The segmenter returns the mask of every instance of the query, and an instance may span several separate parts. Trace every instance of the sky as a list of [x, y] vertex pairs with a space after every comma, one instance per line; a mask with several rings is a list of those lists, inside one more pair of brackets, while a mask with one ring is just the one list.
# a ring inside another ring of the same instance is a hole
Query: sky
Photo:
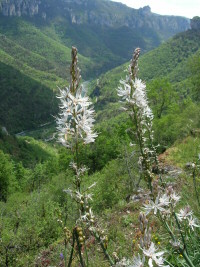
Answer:
[[200, 16], [200, 0], [113, 0], [111, 1], [120, 2], [126, 4], [126, 5], [137, 9], [148, 5], [151, 7], [151, 11], [158, 14], [165, 15], [174, 15], [183, 16], [189, 18], [191, 18], [195, 16]]

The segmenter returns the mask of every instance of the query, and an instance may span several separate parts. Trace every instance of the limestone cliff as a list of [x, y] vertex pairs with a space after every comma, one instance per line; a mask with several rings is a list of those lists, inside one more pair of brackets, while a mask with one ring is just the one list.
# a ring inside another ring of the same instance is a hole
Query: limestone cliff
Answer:
[[65, 2], [67, 6], [66, 10], [67, 10], [70, 16], [72, 23], [77, 24], [82, 24], [86, 23], [91, 24], [97, 24], [102, 26], [115, 27], [119, 27], [126, 26], [132, 28], [142, 28], [146, 27], [154, 29], [161, 31], [165, 31], [167, 29], [171, 32], [186, 31], [189, 27], [189, 19], [183, 17], [173, 16], [163, 16], [155, 14], [151, 12], [151, 8], [148, 6], [138, 9], [129, 8], [121, 3], [114, 3], [110, 1], [102, 0], [101, 1], [95, 0], [72, 0], [74, 1], [67, 0]]
[[3, 15], [6, 16], [19, 16], [26, 15], [33, 16], [37, 14], [38, 14], [40, 1], [38, 0], [4, 0], [0, 2], [0, 9]]
[[185, 31], [190, 27], [189, 20], [183, 17], [171, 16], [162, 16], [152, 13], [149, 5], [139, 9], [130, 8], [120, 3], [116, 3], [109, 0], [0, 0], [0, 12], [5, 16], [21, 16], [26, 15], [30, 16], [39, 15], [44, 19], [48, 18], [48, 16], [63, 16], [68, 18], [72, 24], [88, 24], [105, 26], [110, 27], [128, 27], [132, 29], [145, 28], [152, 29], [158, 31], [162, 37], [162, 32], [168, 33], [167, 34], [166, 38], [178, 32]]

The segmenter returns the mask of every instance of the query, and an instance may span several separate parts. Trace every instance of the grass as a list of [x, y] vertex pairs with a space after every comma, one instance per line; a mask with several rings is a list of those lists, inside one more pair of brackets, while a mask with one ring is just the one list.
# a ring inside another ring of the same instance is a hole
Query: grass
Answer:
[[178, 166], [182, 168], [185, 168], [186, 163], [191, 162], [196, 162], [199, 156], [200, 152], [200, 136], [195, 137], [189, 136], [183, 140], [179, 141], [178, 141], [168, 150], [168, 154], [167, 159], [169, 160]]

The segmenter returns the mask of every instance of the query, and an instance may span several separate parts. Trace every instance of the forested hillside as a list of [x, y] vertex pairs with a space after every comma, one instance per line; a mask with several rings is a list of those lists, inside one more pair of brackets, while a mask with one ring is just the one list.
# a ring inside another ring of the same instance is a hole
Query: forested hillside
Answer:
[[[147, 53], [140, 58], [139, 76], [146, 81], [147, 85], [148, 94], [155, 116], [155, 124], [164, 127], [163, 137], [161, 133], [155, 133], [159, 138], [158, 142], [165, 147], [173, 143], [179, 136], [183, 136], [191, 131], [193, 127], [197, 127], [198, 121], [198, 108], [197, 99], [199, 99], [198, 78], [197, 71], [199, 67], [200, 35], [200, 31], [193, 29], [177, 35], [157, 48]], [[119, 81], [124, 78], [127, 74], [128, 63], [118, 67], [99, 77], [99, 79], [92, 82], [90, 88], [90, 93], [95, 102], [95, 106], [98, 113], [97, 121], [103, 121], [113, 115], [118, 116], [119, 108], [118, 98], [116, 89], [119, 85]], [[175, 113], [177, 117], [175, 121]], [[178, 128], [174, 125], [179, 125]]]
[[[179, 34], [169, 40], [157, 48], [147, 53], [141, 57], [140, 62], [140, 67], [139, 74], [141, 78], [148, 82], [159, 77], [167, 78], [170, 82], [177, 85], [180, 82], [185, 82], [189, 77], [191, 80], [192, 68], [193, 70], [192, 64], [193, 62], [195, 66], [194, 58], [197, 58], [199, 54], [200, 44], [200, 30], [189, 30]], [[120, 78], [124, 77], [127, 74], [123, 71], [127, 70], [128, 63], [120, 66], [101, 76], [98, 80], [98, 85], [95, 90], [92, 88], [91, 96], [99, 96], [99, 106], [103, 108], [103, 104], [100, 103], [104, 98], [109, 102], [116, 102], [117, 96], [116, 90], [113, 88], [116, 88]], [[104, 89], [101, 91], [101, 84]], [[184, 90], [181, 87], [180, 90]]]
[[[79, 62], [82, 72], [83, 79], [86, 80], [93, 78], [106, 71], [125, 62], [129, 59], [133, 47], [139, 46], [143, 49], [143, 53], [157, 46], [163, 41], [178, 32], [185, 30], [189, 28], [189, 20], [181, 17], [167, 16], [161, 16], [151, 13], [149, 6], [139, 10], [133, 9], [121, 4], [109, 1], [87, 0], [67, 1], [61, 0], [57, 1], [49, 1], [2, 0], [0, 4], [0, 62], [19, 71], [24, 80], [28, 79], [36, 83], [40, 89], [40, 94], [45, 106], [48, 107], [49, 97], [46, 98], [46, 91], [54, 90], [54, 96], [57, 91], [57, 86], [63, 86], [69, 78], [70, 52], [72, 45], [76, 45], [79, 50]], [[0, 93], [0, 98], [4, 98], [4, 91], [7, 91], [6, 102], [4, 105], [4, 110], [11, 110], [6, 114], [7, 119], [3, 121], [4, 113], [0, 114], [0, 124], [8, 128], [8, 132], [16, 132], [30, 129], [48, 121], [52, 121], [52, 115], [56, 115], [56, 109], [52, 108], [46, 108], [46, 112], [40, 105], [41, 101], [33, 96], [32, 100], [34, 108], [33, 112], [38, 120], [33, 123], [31, 113], [27, 112], [24, 118], [22, 109], [26, 110], [26, 98], [20, 97], [15, 118], [15, 122], [13, 122], [12, 110], [12, 100], [15, 96], [12, 92], [17, 89], [30, 97], [32, 90], [27, 89], [25, 84], [19, 88], [20, 83], [17, 76], [15, 80], [15, 88], [13, 88], [13, 82], [10, 78], [9, 74], [2, 73], [3, 77], [1, 80], [3, 84], [3, 88]], [[51, 101], [56, 102], [56, 97]], [[37, 95], [35, 91], [33, 95]]]
[[[110, 1], [90, 0], [59, 1], [15, 0], [0, 2], [0, 127], [0, 267], [48, 267], [52, 266], [69, 267], [111, 267], [196, 267], [200, 266], [200, 219], [199, 215], [200, 203], [200, 105], [200, 17], [195, 17], [191, 22], [192, 29], [188, 29], [188, 20], [184, 18], [164, 17], [152, 13], [148, 7], [137, 10]], [[76, 47], [70, 47], [75, 43], [78, 47], [79, 54]], [[141, 46], [141, 50], [135, 46]]]

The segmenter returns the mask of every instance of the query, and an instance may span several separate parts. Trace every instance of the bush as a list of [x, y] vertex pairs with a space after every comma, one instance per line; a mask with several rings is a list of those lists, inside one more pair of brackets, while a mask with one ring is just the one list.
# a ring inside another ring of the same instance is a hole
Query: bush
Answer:
[[14, 172], [14, 166], [12, 162], [10, 161], [9, 156], [5, 155], [0, 149], [0, 200], [3, 201], [7, 201], [8, 195], [15, 191], [18, 186]]

